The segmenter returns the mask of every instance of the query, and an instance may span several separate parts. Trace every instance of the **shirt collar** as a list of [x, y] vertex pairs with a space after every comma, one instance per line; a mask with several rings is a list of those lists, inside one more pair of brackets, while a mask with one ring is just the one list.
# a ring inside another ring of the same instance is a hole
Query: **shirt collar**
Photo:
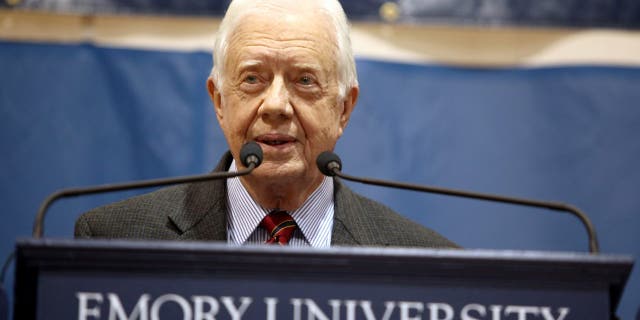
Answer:
[[[293, 217], [306, 240], [313, 247], [320, 247], [326, 243], [325, 234], [321, 231], [326, 229], [328, 224], [332, 223], [334, 207], [333, 196], [333, 179], [325, 176], [320, 185], [305, 201], [301, 206], [289, 214]], [[227, 179], [229, 218], [228, 222], [229, 240], [236, 244], [244, 244], [259, 225], [262, 220], [273, 208], [263, 208], [252, 198], [238, 177]], [[235, 160], [231, 164], [229, 171], [237, 171]]]

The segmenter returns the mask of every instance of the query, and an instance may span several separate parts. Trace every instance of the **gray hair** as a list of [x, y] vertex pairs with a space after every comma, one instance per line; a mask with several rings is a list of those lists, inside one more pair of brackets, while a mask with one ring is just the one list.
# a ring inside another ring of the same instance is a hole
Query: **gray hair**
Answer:
[[[350, 30], [349, 24], [345, 13], [338, 0], [309, 0], [317, 2], [320, 12], [326, 15], [335, 29], [335, 38], [337, 42], [337, 62], [339, 93], [340, 98], [344, 98], [347, 91], [352, 88], [358, 86], [356, 68], [349, 34]], [[261, 6], [274, 0], [233, 0], [230, 4], [218, 30], [213, 51], [213, 59], [214, 63], [210, 75], [213, 79], [218, 90], [222, 89], [224, 63], [227, 52], [229, 38], [241, 19], [240, 18], [248, 13], [254, 12], [260, 9]]]

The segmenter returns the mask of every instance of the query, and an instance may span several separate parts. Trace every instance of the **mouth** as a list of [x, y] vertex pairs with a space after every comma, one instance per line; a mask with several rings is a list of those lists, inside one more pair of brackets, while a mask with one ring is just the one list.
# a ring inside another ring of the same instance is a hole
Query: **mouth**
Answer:
[[296, 141], [296, 139], [288, 135], [280, 134], [264, 134], [256, 137], [255, 141], [261, 144], [269, 146], [276, 147], [285, 146]]

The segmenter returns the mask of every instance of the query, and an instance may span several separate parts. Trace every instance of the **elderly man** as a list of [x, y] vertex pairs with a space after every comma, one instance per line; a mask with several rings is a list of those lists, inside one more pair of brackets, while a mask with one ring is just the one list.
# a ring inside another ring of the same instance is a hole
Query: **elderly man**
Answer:
[[[453, 243], [434, 232], [404, 218], [383, 205], [355, 194], [338, 180], [323, 176], [314, 163], [316, 158], [323, 151], [332, 150], [346, 127], [357, 100], [359, 92], [347, 21], [343, 10], [337, 0], [236, 0], [231, 3], [218, 31], [214, 51], [214, 66], [206, 86], [215, 107], [215, 112], [230, 149], [215, 170], [220, 171], [234, 171], [243, 167], [239, 159], [240, 148], [246, 142], [255, 141], [263, 148], [264, 162], [249, 175], [244, 177], [175, 186], [93, 210], [80, 217], [76, 224], [76, 237], [201, 240], [218, 240], [238, 244], [273, 242], [301, 246], [324, 247], [337, 245], [456, 247]], [[275, 226], [287, 232], [272, 231]]]

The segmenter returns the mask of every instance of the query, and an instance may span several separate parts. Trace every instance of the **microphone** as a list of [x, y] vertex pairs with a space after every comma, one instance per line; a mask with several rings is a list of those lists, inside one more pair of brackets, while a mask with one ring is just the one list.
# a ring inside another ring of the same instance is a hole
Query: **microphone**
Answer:
[[46, 212], [50, 205], [55, 201], [61, 198], [72, 197], [83, 195], [94, 194], [150, 187], [154, 187], [185, 183], [223, 179], [247, 175], [260, 165], [263, 159], [263, 152], [260, 146], [254, 141], [250, 141], [243, 145], [240, 151], [241, 162], [247, 168], [233, 172], [217, 172], [199, 175], [186, 176], [170, 178], [155, 179], [104, 185], [79, 188], [72, 188], [59, 190], [49, 195], [43, 202], [40, 207], [34, 222], [33, 233], [33, 237], [37, 239], [42, 237], [44, 230], [44, 220]]
[[489, 194], [427, 186], [366, 178], [352, 176], [342, 173], [342, 164], [340, 158], [334, 153], [330, 151], [326, 151], [317, 156], [316, 163], [319, 170], [326, 176], [336, 176], [348, 180], [366, 184], [437, 194], [476, 199], [481, 200], [543, 208], [570, 213], [579, 219], [586, 229], [589, 241], [589, 253], [594, 254], [599, 253], [599, 246], [595, 229], [587, 215], [574, 206], [562, 203], [550, 202]]

